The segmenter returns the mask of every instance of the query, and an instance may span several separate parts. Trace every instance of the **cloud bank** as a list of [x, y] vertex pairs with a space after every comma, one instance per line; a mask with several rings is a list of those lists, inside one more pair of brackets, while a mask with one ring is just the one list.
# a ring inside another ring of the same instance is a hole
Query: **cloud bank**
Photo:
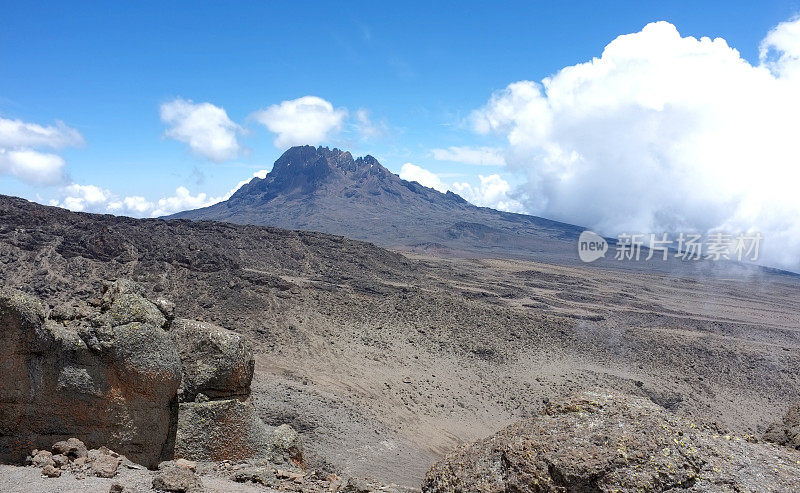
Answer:
[[620, 36], [607, 45], [599, 58], [565, 68], [540, 82], [518, 81], [493, 95], [485, 106], [473, 112], [469, 120], [475, 132], [502, 136], [507, 143], [506, 158], [508, 169], [524, 175], [527, 183], [522, 187], [523, 205], [529, 213], [587, 226], [609, 235], [625, 232], [698, 231], [761, 231], [764, 235], [763, 258], [766, 262], [792, 268], [800, 268], [800, 194], [796, 190], [800, 175], [800, 18], [776, 26], [762, 41], [760, 64], [752, 65], [722, 39], [682, 37], [674, 26], [664, 21], [646, 25], [640, 32]]
[[196, 103], [179, 98], [160, 106], [160, 115], [162, 122], [169, 126], [164, 135], [189, 145], [190, 150], [196, 155], [217, 162], [227, 161], [238, 157], [242, 149], [238, 141], [237, 135], [242, 132], [242, 128], [231, 120], [224, 109], [209, 103]]
[[451, 191], [458, 194], [471, 203], [478, 206], [487, 207], [509, 212], [520, 212], [524, 210], [522, 204], [510, 196], [511, 188], [510, 184], [497, 174], [486, 176], [478, 175], [481, 184], [474, 186], [466, 182], [456, 182], [448, 184], [438, 175], [426, 169], [411, 163], [407, 163], [402, 166], [399, 174], [400, 178], [409, 181], [414, 181], [424, 186], [443, 192]]

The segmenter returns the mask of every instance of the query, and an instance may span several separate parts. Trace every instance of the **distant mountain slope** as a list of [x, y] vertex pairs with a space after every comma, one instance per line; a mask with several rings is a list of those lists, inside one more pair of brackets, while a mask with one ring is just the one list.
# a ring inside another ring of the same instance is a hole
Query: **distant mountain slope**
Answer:
[[450, 250], [460, 253], [510, 256], [543, 259], [576, 259], [576, 240], [583, 228], [537, 217], [503, 212], [474, 206], [452, 192], [442, 193], [414, 182], [403, 180], [386, 169], [372, 156], [353, 158], [349, 152], [321, 147], [304, 146], [290, 148], [276, 162], [271, 172], [263, 179], [255, 178], [236, 192], [229, 200], [205, 208], [177, 213], [169, 218], [208, 219], [244, 224], [267, 225], [291, 229], [315, 230], [369, 241], [382, 246], [418, 250]]
[[[535, 216], [504, 212], [471, 204], [453, 192], [444, 193], [400, 178], [385, 168], [372, 156], [353, 158], [349, 152], [325, 147], [301, 146], [289, 149], [276, 161], [272, 170], [264, 179], [254, 178], [225, 201], [205, 208], [177, 213], [166, 219], [214, 220], [240, 224], [263, 225], [296, 230], [317, 231], [370, 242], [383, 247], [427, 253], [444, 253], [464, 257], [503, 257], [572, 265], [581, 264], [577, 254], [577, 240], [584, 228]], [[642, 248], [642, 261], [622, 261], [614, 260], [614, 243], [612, 239], [607, 256], [587, 265], [626, 270], [722, 276], [739, 275], [769, 269], [735, 262], [681, 261], [670, 255], [667, 262], [659, 259], [644, 262], [649, 250]]]

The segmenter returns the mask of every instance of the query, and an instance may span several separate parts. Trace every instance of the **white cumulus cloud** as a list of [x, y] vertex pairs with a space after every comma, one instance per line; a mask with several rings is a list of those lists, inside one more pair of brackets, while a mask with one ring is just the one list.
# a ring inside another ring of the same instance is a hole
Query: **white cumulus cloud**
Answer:
[[800, 17], [779, 24], [769, 32], [760, 45], [760, 62], [772, 71], [782, 77], [798, 77], [800, 69]]
[[62, 207], [75, 211], [100, 212], [104, 210], [107, 202], [112, 196], [111, 192], [94, 185], [88, 185], [72, 184], [63, 188], [64, 196], [61, 201], [55, 200], [50, 201], [50, 205]]
[[502, 150], [492, 147], [451, 146], [445, 149], [442, 148], [432, 149], [431, 153], [434, 159], [441, 161], [446, 161], [467, 164], [485, 166], [501, 166], [505, 165], [505, 160], [502, 154]]
[[205, 193], [201, 192], [193, 196], [186, 187], [181, 186], [176, 189], [174, 196], [159, 199], [155, 208], [149, 214], [154, 217], [166, 215], [181, 211], [199, 208], [209, 206], [224, 200], [224, 197], [210, 197]]
[[276, 134], [274, 141], [275, 146], [282, 149], [296, 145], [317, 145], [323, 143], [332, 135], [340, 131], [348, 114], [347, 110], [342, 108], [336, 108], [328, 101], [316, 96], [306, 96], [291, 100], [285, 101], [254, 113], [253, 117], [270, 131]]
[[57, 149], [70, 146], [79, 146], [84, 144], [84, 139], [78, 131], [67, 126], [59, 121], [54, 125], [47, 126], [16, 120], [0, 118], [0, 174], [5, 174], [13, 176], [26, 183], [37, 186], [44, 186], [62, 184], [66, 182], [65, 161], [61, 156], [52, 153], [42, 152], [36, 149], [44, 147]]
[[28, 184], [43, 186], [59, 184], [65, 182], [65, 160], [58, 155], [50, 153], [44, 153], [29, 149], [19, 149], [15, 150], [0, 148], [0, 174], [8, 174]]
[[125, 213], [140, 216], [145, 215], [154, 208], [154, 204], [141, 196], [128, 196], [121, 199], [116, 199], [107, 203], [107, 211], [115, 213]]
[[476, 132], [500, 134], [507, 142], [506, 159], [509, 169], [524, 174], [528, 181], [521, 190], [527, 212], [588, 226], [610, 235], [626, 232], [696, 231], [725, 230], [732, 232], [759, 231], [764, 234], [763, 261], [797, 270], [800, 265], [800, 196], [796, 189], [800, 179], [800, 42], [800, 18], [773, 28], [762, 43], [760, 64], [752, 65], [722, 39], [682, 37], [673, 25], [663, 21], [646, 25], [641, 32], [620, 36], [607, 45], [599, 58], [565, 68], [540, 82], [518, 81], [493, 95], [486, 105], [473, 113], [470, 119]]
[[239, 155], [242, 149], [238, 141], [238, 134], [242, 132], [242, 128], [231, 120], [224, 109], [209, 103], [197, 103], [179, 98], [169, 102], [163, 103], [160, 108], [160, 117], [163, 123], [167, 125], [166, 136], [187, 144], [193, 153], [199, 156], [215, 162], [221, 162], [234, 159]]

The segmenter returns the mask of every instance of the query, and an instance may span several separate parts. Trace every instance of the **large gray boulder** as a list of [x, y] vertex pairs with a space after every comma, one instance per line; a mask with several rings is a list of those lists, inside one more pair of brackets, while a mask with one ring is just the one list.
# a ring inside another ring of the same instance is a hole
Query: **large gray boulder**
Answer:
[[240, 460], [268, 456], [271, 451], [271, 437], [269, 429], [258, 416], [254, 407], [250, 401], [244, 402], [237, 399], [225, 399], [180, 404], [179, 421], [175, 449], [175, 457], [198, 461]]
[[250, 386], [254, 371], [254, 358], [250, 342], [240, 334], [209, 323], [181, 319], [177, 319], [172, 323], [170, 331], [180, 355], [183, 366], [183, 374], [179, 394], [181, 402], [191, 402], [201, 393], [211, 399], [226, 399], [237, 398], [244, 401], [250, 394]]
[[175, 452], [176, 456], [192, 460], [236, 460], [265, 456], [270, 450], [270, 438], [269, 429], [258, 416], [249, 396], [254, 369], [254, 358], [251, 345], [245, 337], [213, 324], [183, 319], [177, 319], [172, 322], [170, 332], [182, 360], [182, 380], [179, 392], [180, 407]]
[[[32, 449], [43, 449], [58, 441], [77, 436], [90, 447], [109, 446], [136, 462], [152, 467], [162, 460], [172, 457], [177, 419], [177, 391], [181, 377], [181, 361], [172, 338], [157, 324], [160, 320], [150, 310], [117, 319], [125, 324], [112, 325], [107, 313], [94, 318], [95, 324], [48, 320], [43, 307], [38, 301], [23, 293], [1, 291], [0, 296], [0, 434], [0, 462], [21, 462]], [[109, 313], [120, 296], [136, 297], [137, 303], [142, 296], [126, 283], [115, 288], [118, 292], [106, 298]]]
[[435, 464], [428, 473], [422, 488], [423, 492], [554, 492], [587, 491], [597, 492], [632, 491], [800, 491], [800, 453], [770, 444], [756, 444], [740, 438], [723, 435], [672, 415], [646, 399], [602, 392], [588, 392], [578, 396], [548, 405], [540, 416], [512, 425], [486, 439], [460, 447]]

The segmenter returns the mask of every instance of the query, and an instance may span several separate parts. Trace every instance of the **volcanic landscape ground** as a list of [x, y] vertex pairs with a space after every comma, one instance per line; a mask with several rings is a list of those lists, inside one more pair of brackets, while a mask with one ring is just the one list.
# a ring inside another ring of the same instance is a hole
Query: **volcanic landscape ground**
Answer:
[[176, 301], [180, 316], [211, 321], [249, 337], [258, 351], [253, 391], [260, 416], [270, 424], [290, 423], [303, 434], [311, 464], [324, 465], [345, 473], [418, 488], [431, 463], [460, 443], [486, 437], [513, 421], [536, 414], [548, 399], [598, 387], [643, 396], [674, 412], [733, 434], [758, 436], [800, 396], [800, 277], [768, 272], [715, 276], [642, 272], [521, 260], [448, 258], [392, 251], [331, 235], [208, 222], [144, 220], [74, 213], [0, 195], [0, 284], [35, 294], [51, 305], [91, 303], [104, 279], [127, 277], [139, 282], [150, 292]]

